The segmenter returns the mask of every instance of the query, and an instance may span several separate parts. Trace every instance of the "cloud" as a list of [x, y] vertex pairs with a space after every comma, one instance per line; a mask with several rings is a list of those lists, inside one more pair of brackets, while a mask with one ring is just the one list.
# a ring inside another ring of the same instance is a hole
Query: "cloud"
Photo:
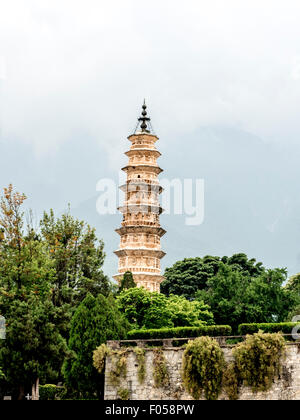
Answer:
[[89, 0], [33, 1], [12, 0], [3, 4], [0, 20], [0, 34], [2, 41], [0, 49], [2, 75], [1, 83], [1, 136], [8, 141], [20, 140], [33, 146], [37, 157], [58, 153], [61, 145], [80, 131], [86, 131], [104, 147], [108, 154], [111, 166], [116, 169], [120, 166], [120, 152], [124, 139], [133, 129], [141, 101], [147, 97], [156, 130], [168, 140], [178, 133], [189, 133], [201, 125], [224, 124], [240, 127], [271, 141], [297, 141], [299, 136], [298, 118], [300, 81], [295, 75], [295, 68], [300, 51], [300, 34], [298, 30], [300, 6], [298, 1], [254, 1], [222, 0], [202, 1], [190, 0], [184, 4], [177, 0], [152, 1], [147, 3], [136, 0], [113, 0], [109, 2]]

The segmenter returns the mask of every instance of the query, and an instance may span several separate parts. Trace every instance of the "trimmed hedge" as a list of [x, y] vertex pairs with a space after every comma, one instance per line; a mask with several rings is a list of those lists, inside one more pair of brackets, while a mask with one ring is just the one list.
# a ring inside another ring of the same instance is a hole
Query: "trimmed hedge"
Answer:
[[55, 385], [51, 384], [48, 384], [44, 385], [40, 385], [39, 388], [39, 392], [40, 400], [55, 400], [58, 392], [58, 387]]
[[260, 330], [266, 333], [275, 333], [280, 332], [284, 334], [292, 334], [292, 329], [296, 326], [300, 324], [298, 323], [288, 322], [286, 323], [258, 323], [244, 324], [240, 324], [238, 328], [238, 333], [241, 335], [252, 334], [256, 333]]
[[219, 336], [229, 336], [232, 330], [230, 326], [226, 325], [214, 325], [212, 326], [190, 327], [164, 328], [160, 329], [138, 330], [133, 330], [128, 332], [127, 337], [128, 340], [133, 339], [156, 339], [179, 338], [193, 338], [203, 336], [210, 336], [214, 337]]

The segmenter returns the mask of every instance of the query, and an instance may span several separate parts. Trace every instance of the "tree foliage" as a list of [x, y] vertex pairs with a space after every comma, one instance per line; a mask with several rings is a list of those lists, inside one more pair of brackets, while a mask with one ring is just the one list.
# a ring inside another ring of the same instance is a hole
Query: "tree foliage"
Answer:
[[125, 339], [128, 328], [127, 322], [118, 310], [112, 297], [105, 298], [102, 294], [95, 297], [89, 294], [77, 308], [71, 322], [70, 338], [68, 344], [69, 348], [73, 353], [73, 357], [69, 358], [66, 362], [63, 369], [67, 386], [72, 389], [77, 391], [81, 396], [90, 396], [99, 391], [100, 383], [99, 375], [93, 364], [93, 351], [108, 340]]
[[46, 243], [49, 254], [54, 263], [56, 275], [53, 285], [53, 300], [56, 307], [66, 303], [75, 306], [83, 300], [88, 292], [95, 296], [100, 293], [107, 295], [110, 290], [109, 279], [103, 274], [102, 267], [105, 258], [103, 241], [97, 239], [95, 230], [84, 222], [76, 219], [68, 212], [64, 213], [60, 218], [55, 218], [53, 210], [48, 213], [45, 212], [40, 224], [41, 230], [41, 239]]
[[198, 292], [197, 297], [202, 300], [210, 306], [217, 324], [230, 324], [236, 331], [239, 324], [246, 323], [275, 322], [281, 322], [285, 320], [290, 308], [295, 304], [294, 295], [283, 287], [286, 277], [286, 271], [282, 269], [265, 270], [263, 273], [256, 277], [246, 276], [241, 272], [235, 270], [228, 265], [222, 264], [216, 276], [210, 279], [207, 284], [207, 289], [202, 291]]
[[0, 365], [5, 371], [5, 387], [17, 392], [20, 399], [24, 396], [24, 390], [39, 382], [58, 381], [61, 377], [61, 369], [64, 358], [68, 352], [64, 338], [68, 337], [69, 323], [77, 305], [90, 292], [96, 295], [101, 292], [107, 294], [110, 288], [108, 280], [101, 268], [104, 260], [103, 243], [96, 238], [95, 231], [83, 222], [75, 220], [68, 212], [56, 220], [53, 212], [44, 215], [39, 232], [34, 229], [30, 220], [26, 226], [22, 206], [26, 199], [25, 195], [15, 192], [11, 185], [5, 190], [0, 202], [0, 314], [7, 318], [6, 339], [0, 341]]
[[213, 317], [207, 305], [200, 301], [190, 302], [183, 297], [175, 296], [166, 297], [165, 295], [155, 292], [150, 292], [143, 288], [133, 288], [122, 292], [117, 298], [118, 307], [124, 314], [128, 321], [136, 328], [143, 328], [147, 329], [180, 326], [195, 326], [213, 323]]
[[67, 350], [65, 342], [61, 336], [57, 327], [57, 318], [61, 318], [61, 309], [55, 308], [52, 302], [52, 282], [55, 276], [55, 272], [52, 262], [47, 253], [45, 244], [38, 240], [33, 232], [28, 230], [27, 234], [24, 233], [23, 218], [21, 207], [26, 197], [13, 191], [12, 185], [4, 190], [4, 195], [1, 199], [0, 225], [2, 229], [0, 245], [0, 312], [6, 319], [6, 340], [1, 341], [0, 350], [0, 363], [5, 371], [5, 379], [12, 389], [19, 389], [19, 399], [23, 395], [25, 386], [32, 386], [38, 379], [53, 376], [55, 368], [59, 367], [61, 362]]
[[128, 272], [125, 272], [121, 281], [120, 287], [119, 290], [120, 292], [124, 290], [127, 290], [131, 288], [135, 288], [136, 286], [136, 282], [135, 284], [134, 279], [132, 274], [129, 270]]
[[166, 279], [161, 285], [161, 292], [169, 296], [170, 294], [181, 295], [189, 299], [193, 299], [198, 291], [207, 289], [208, 281], [217, 274], [221, 266], [226, 265], [231, 267], [234, 271], [242, 273], [246, 276], [256, 277], [265, 271], [261, 263], [257, 263], [255, 259], [248, 259], [247, 255], [240, 253], [242, 254], [236, 254], [231, 257], [224, 256], [224, 257], [209, 256], [192, 258], [187, 258], [174, 264], [172, 267], [166, 269], [164, 275]]

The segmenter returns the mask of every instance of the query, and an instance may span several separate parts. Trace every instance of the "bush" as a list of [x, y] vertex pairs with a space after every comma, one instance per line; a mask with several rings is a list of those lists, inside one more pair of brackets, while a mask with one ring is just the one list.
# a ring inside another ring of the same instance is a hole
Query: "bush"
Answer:
[[225, 361], [223, 352], [217, 341], [210, 337], [200, 337], [195, 340], [188, 343], [183, 355], [183, 379], [186, 390], [191, 394], [194, 399], [199, 399], [202, 395], [203, 391], [207, 400], [216, 400], [221, 392], [223, 372], [225, 367]]
[[261, 331], [268, 333], [274, 333], [281, 332], [285, 334], [292, 334], [292, 329], [296, 326], [300, 324], [298, 323], [286, 322], [288, 323], [258, 323], [244, 324], [240, 324], [238, 328], [238, 333], [241, 335], [252, 334], [257, 333]]
[[48, 384], [44, 385], [40, 385], [39, 388], [39, 399], [42, 400], [53, 400], [60, 399], [60, 398], [65, 390], [63, 387], [59, 387], [53, 384]]
[[203, 336], [229, 336], [231, 333], [231, 327], [226, 325], [215, 325], [213, 326], [189, 327], [165, 328], [160, 329], [138, 330], [133, 330], [128, 332], [127, 337], [129, 339], [156, 339], [179, 338], [191, 338]]

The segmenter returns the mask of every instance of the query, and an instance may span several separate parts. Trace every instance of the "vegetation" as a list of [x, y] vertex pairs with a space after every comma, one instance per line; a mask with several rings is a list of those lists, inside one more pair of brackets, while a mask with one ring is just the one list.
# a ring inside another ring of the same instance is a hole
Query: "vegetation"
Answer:
[[241, 335], [252, 334], [262, 331], [268, 333], [273, 333], [280, 332], [284, 334], [291, 334], [292, 330], [295, 326], [299, 325], [299, 323], [295, 323], [289, 322], [287, 323], [261, 323], [243, 324], [239, 325], [238, 329], [238, 333]]
[[207, 282], [208, 288], [197, 293], [197, 298], [202, 300], [210, 306], [217, 324], [230, 324], [236, 333], [238, 325], [247, 322], [257, 323], [266, 322], [284, 322], [290, 310], [296, 304], [297, 299], [294, 293], [287, 290], [283, 285], [286, 280], [286, 271], [282, 269], [264, 270], [262, 274], [252, 277], [234, 269], [227, 265], [221, 264], [218, 273]]
[[130, 393], [128, 389], [124, 388], [119, 388], [117, 393], [121, 401], [122, 400], [129, 400], [130, 396]]
[[202, 302], [198, 301], [191, 302], [182, 297], [176, 296], [170, 296], [168, 299], [165, 295], [155, 292], [150, 292], [142, 288], [134, 288], [121, 292], [117, 299], [119, 309], [125, 316], [129, 322], [136, 328], [143, 328], [148, 329], [168, 327], [170, 328], [180, 326], [199, 326], [213, 323], [213, 316], [209, 311], [209, 307]]
[[72, 319], [71, 326], [69, 344], [68, 342], [69, 349], [74, 353], [66, 361], [63, 370], [67, 387], [78, 392], [81, 397], [91, 396], [98, 392], [100, 388], [100, 378], [93, 364], [93, 352], [99, 345], [104, 343], [110, 339], [124, 339], [126, 336], [128, 325], [126, 321], [119, 312], [112, 297], [107, 298], [100, 294], [95, 298], [90, 293], [78, 307]]
[[205, 398], [209, 400], [216, 400], [221, 392], [223, 372], [225, 365], [225, 361], [223, 352], [218, 343], [212, 337], [200, 337], [195, 340], [188, 343], [183, 355], [183, 379], [186, 390], [192, 395], [194, 399], [200, 399], [204, 391]]
[[51, 384], [47, 384], [45, 385], [40, 385], [39, 388], [39, 394], [40, 400], [52, 400], [63, 399], [64, 395], [66, 391], [63, 387], [59, 387], [55, 385]]
[[[281, 336], [262, 335], [257, 331], [290, 333], [295, 324], [285, 322], [300, 313], [300, 274], [292, 276], [286, 284], [286, 271], [281, 269], [268, 270], [261, 264], [243, 254], [237, 254], [230, 257], [217, 257], [191, 258], [180, 261], [165, 271], [166, 279], [161, 288], [163, 293], [152, 293], [135, 285], [131, 272], [125, 273], [119, 289], [112, 285], [102, 269], [105, 256], [103, 242], [97, 238], [95, 230], [83, 221], [73, 218], [69, 210], [57, 218], [52, 210], [45, 212], [40, 221], [34, 221], [31, 212], [25, 217], [23, 210], [25, 195], [14, 191], [11, 184], [0, 198], [0, 313], [6, 320], [6, 340], [0, 340], [0, 399], [4, 395], [12, 395], [13, 399], [24, 399], [25, 393], [40, 394], [42, 399], [93, 399], [102, 397], [105, 358], [110, 355], [113, 367], [110, 377], [121, 399], [129, 398], [128, 390], [119, 386], [126, 373], [127, 355], [125, 350], [113, 351], [104, 346], [107, 340], [120, 339], [157, 339], [202, 337], [187, 345], [185, 368], [191, 375], [186, 384], [192, 395], [199, 395], [203, 391], [208, 399], [215, 399], [219, 391], [222, 359], [215, 341], [209, 336], [227, 336], [233, 333], [256, 334], [235, 348], [235, 362], [223, 368], [223, 387], [231, 399], [237, 398], [239, 385], [244, 381], [255, 390], [267, 389], [278, 373], [284, 351]], [[156, 386], [167, 386], [169, 380], [167, 365], [161, 349], [155, 349], [153, 373]], [[140, 384], [146, 379], [145, 350], [135, 348]], [[207, 349], [211, 349], [213, 357], [208, 361]], [[53, 384], [64, 381], [64, 387], [43, 384]], [[249, 374], [258, 366], [256, 374]]]
[[229, 336], [231, 333], [231, 326], [212, 325], [214, 326], [190, 327], [164, 328], [159, 329], [143, 330], [135, 330], [129, 331], [127, 335], [128, 339], [152, 339], [183, 338], [192, 338], [202, 336]]
[[227, 364], [225, 369], [223, 373], [223, 378], [222, 387], [224, 391], [229, 399], [230, 400], [238, 400], [239, 396], [239, 388], [241, 384], [241, 381], [237, 366], [235, 362], [230, 362], [232, 363]]
[[208, 281], [217, 275], [221, 266], [225, 265], [242, 274], [247, 277], [256, 277], [263, 273], [265, 270], [261, 263], [257, 263], [255, 259], [250, 259], [244, 254], [236, 254], [231, 257], [224, 257], [206, 256], [202, 258], [198, 257], [194, 258], [187, 258], [181, 261], [176, 262], [172, 267], [166, 269], [164, 275], [166, 279], [161, 285], [161, 292], [168, 296], [172, 294], [183, 296], [188, 299], [194, 299], [197, 292], [201, 290], [206, 290], [209, 288]]
[[128, 271], [129, 272], [125, 272], [121, 281], [120, 287], [119, 290], [120, 292], [124, 290], [128, 290], [129, 289], [137, 287], [134, 281], [132, 273]]
[[138, 372], [137, 370], [138, 375], [138, 379], [140, 384], [143, 384], [145, 379], [146, 373], [146, 368], [145, 351], [144, 349], [137, 347], [133, 349], [133, 350], [136, 356], [138, 364]]
[[119, 351], [115, 351], [111, 353], [112, 365], [112, 366], [109, 373], [109, 380], [111, 384], [115, 386], [119, 386], [121, 378], [125, 378], [127, 373], [127, 363], [126, 350], [121, 350]]
[[98, 373], [102, 374], [104, 372], [106, 357], [110, 354], [110, 350], [107, 346], [106, 344], [101, 344], [93, 353], [93, 366], [97, 369]]
[[260, 332], [253, 335], [248, 335], [245, 341], [237, 345], [233, 351], [233, 355], [235, 359], [236, 369], [240, 377], [248, 387], [249, 385], [253, 392], [264, 391], [268, 391], [271, 387], [274, 380], [279, 376], [281, 369], [281, 364], [285, 354], [285, 342], [280, 333], [272, 334], [267, 334]]
[[165, 357], [163, 352], [161, 348], [155, 348], [153, 351], [153, 372], [154, 386], [157, 388], [163, 387], [167, 387], [169, 384], [169, 374]]

